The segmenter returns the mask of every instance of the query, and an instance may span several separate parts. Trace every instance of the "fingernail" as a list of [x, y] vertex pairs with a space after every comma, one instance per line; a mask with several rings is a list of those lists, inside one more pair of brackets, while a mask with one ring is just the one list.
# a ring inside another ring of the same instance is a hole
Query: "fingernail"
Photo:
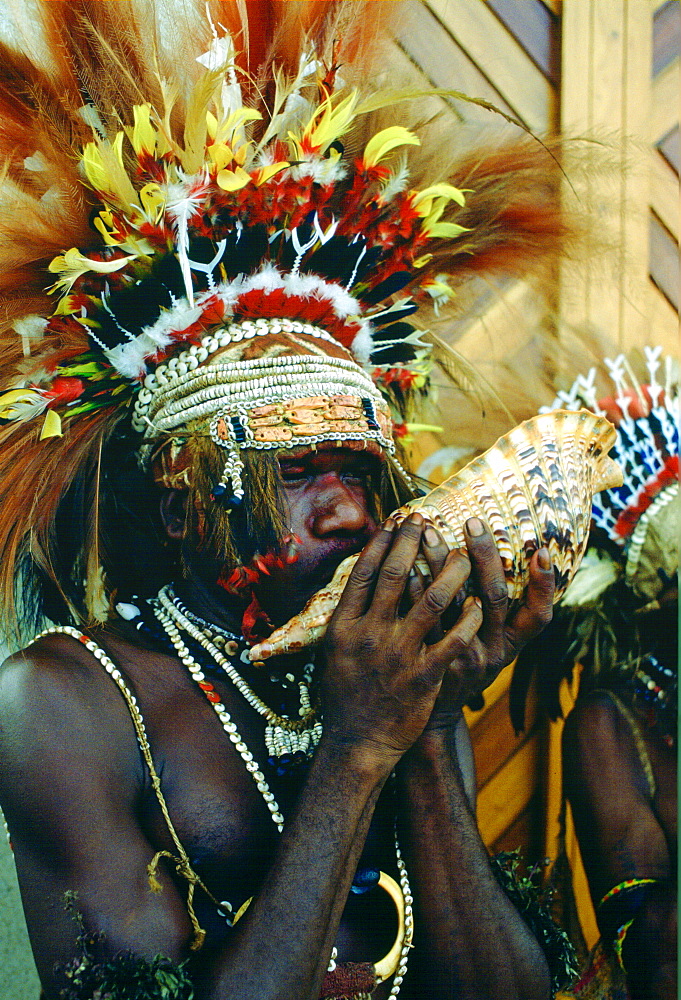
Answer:
[[549, 570], [551, 567], [551, 559], [549, 551], [546, 547], [543, 547], [538, 550], [537, 561], [541, 569], [545, 570]]
[[473, 537], [481, 537], [485, 532], [485, 528], [483, 523], [478, 517], [472, 517], [467, 520], [466, 527], [469, 535]]
[[410, 515], [410, 519], [412, 523], [418, 526], [424, 523], [424, 519], [422, 515], [418, 512], [414, 512]]
[[437, 546], [440, 540], [439, 536], [436, 530], [433, 527], [429, 526], [425, 529], [424, 535], [424, 539], [427, 546], [433, 547]]
[[395, 529], [396, 523], [394, 519], [388, 518], [382, 526], [383, 531], [391, 532]]

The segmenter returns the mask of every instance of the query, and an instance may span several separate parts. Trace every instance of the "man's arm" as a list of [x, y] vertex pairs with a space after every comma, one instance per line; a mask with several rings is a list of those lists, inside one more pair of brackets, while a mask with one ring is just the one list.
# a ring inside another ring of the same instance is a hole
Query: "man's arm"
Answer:
[[[611, 939], [614, 931], [634, 915], [634, 921], [626, 935], [623, 956], [629, 987], [633, 1000], [677, 1000], [677, 912], [675, 831], [666, 831], [649, 797], [646, 780], [630, 727], [607, 695], [595, 692], [576, 706], [566, 721], [563, 743], [565, 793], [571, 805], [578, 839], [601, 931]], [[652, 887], [642, 889], [643, 904], [630, 912], [629, 901], [633, 898], [626, 893], [601, 908], [597, 905], [609, 890], [628, 879], [656, 879]]]
[[[468, 535], [469, 554], [482, 599], [483, 621], [474, 640], [462, 647], [447, 673], [437, 704], [426, 729], [398, 766], [405, 849], [412, 876], [416, 910], [421, 928], [423, 948], [418, 957], [416, 993], [420, 998], [460, 997], [472, 1000], [539, 1000], [550, 996], [550, 975], [540, 946], [495, 879], [476, 823], [470, 737], [460, 709], [471, 693], [485, 687], [526, 641], [539, 632], [551, 616], [554, 574], [544, 554], [533, 556], [529, 591], [524, 605], [507, 621], [507, 591], [501, 564], [488, 529], [477, 536]], [[437, 543], [430, 549], [423, 547], [435, 576], [444, 556]]]
[[539, 945], [496, 880], [478, 830], [474, 810], [466, 794], [456, 746], [468, 739], [465, 721], [462, 717], [457, 731], [437, 730], [423, 736], [398, 768], [403, 814], [403, 845], [412, 880], [415, 910], [422, 937], [415, 972], [417, 976], [416, 995], [423, 1000], [450, 997], [490, 1000], [542, 999], [550, 996], [550, 977]]

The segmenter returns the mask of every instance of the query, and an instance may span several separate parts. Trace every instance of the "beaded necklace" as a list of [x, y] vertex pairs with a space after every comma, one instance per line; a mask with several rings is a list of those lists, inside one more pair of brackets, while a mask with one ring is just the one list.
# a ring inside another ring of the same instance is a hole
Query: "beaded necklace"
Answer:
[[307, 664], [299, 684], [299, 719], [290, 719], [273, 711], [253, 690], [207, 633], [188, 618], [183, 607], [174, 594], [171, 587], [167, 586], [159, 591], [154, 614], [194, 678], [196, 670], [202, 677], [197, 681], [211, 701], [219, 697], [181, 638], [180, 629], [187, 634], [204, 649], [245, 699], [266, 721], [264, 740], [268, 756], [285, 764], [309, 756], [315, 749], [322, 734], [322, 725], [310, 700], [309, 687], [312, 677], [313, 663]]
[[[283, 831], [284, 817], [262, 770], [244, 742], [214, 686], [207, 679], [202, 667], [191, 654], [180, 632], [180, 628], [195, 639], [214, 658], [250, 705], [271, 723], [271, 717], [279, 718], [250, 688], [213, 642], [207, 639], [181, 610], [182, 606], [168, 586], [159, 592], [154, 611], [156, 618], [174, 647], [179, 658], [216, 713], [228, 737], [243, 760], [261, 795], [279, 832]], [[408, 952], [412, 945], [414, 927], [411, 890], [395, 827], [395, 848], [399, 885], [389, 876], [381, 871], [378, 883], [390, 895], [398, 910], [398, 933], [395, 944], [387, 956], [375, 966], [376, 984], [394, 976], [389, 998], [397, 998], [407, 968]], [[250, 903], [249, 898], [229, 921], [233, 925], [243, 914]], [[336, 950], [334, 947], [327, 973], [333, 974], [336, 967]], [[316, 746], [322, 733], [322, 723], [315, 718]], [[223, 911], [232, 909], [226, 902], [220, 905]]]

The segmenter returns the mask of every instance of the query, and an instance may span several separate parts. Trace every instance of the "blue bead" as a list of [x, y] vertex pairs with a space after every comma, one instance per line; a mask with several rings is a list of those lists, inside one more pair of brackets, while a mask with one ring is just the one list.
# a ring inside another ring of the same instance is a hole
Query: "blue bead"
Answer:
[[380, 873], [377, 869], [369, 867], [362, 867], [357, 870], [351, 887], [351, 891], [356, 894], [363, 894], [368, 892], [378, 884], [380, 877]]

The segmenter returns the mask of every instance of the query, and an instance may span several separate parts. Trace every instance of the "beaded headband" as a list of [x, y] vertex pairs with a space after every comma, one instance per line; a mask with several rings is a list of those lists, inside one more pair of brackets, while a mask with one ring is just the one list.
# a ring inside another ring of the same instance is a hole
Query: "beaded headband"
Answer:
[[143, 435], [139, 455], [143, 465], [149, 464], [157, 440], [180, 428], [190, 427], [192, 434], [206, 434], [228, 454], [222, 477], [212, 492], [214, 500], [225, 500], [233, 506], [243, 499], [241, 448], [267, 449], [294, 448], [330, 441], [356, 441], [394, 454], [390, 409], [370, 377], [349, 357], [335, 357], [320, 351], [314, 354], [280, 354], [233, 361], [229, 355], [229, 345], [269, 335], [291, 336], [301, 345], [303, 336], [336, 343], [325, 330], [290, 320], [262, 320], [233, 324], [203, 338], [199, 346], [193, 346], [147, 375], [134, 404], [132, 426]]

